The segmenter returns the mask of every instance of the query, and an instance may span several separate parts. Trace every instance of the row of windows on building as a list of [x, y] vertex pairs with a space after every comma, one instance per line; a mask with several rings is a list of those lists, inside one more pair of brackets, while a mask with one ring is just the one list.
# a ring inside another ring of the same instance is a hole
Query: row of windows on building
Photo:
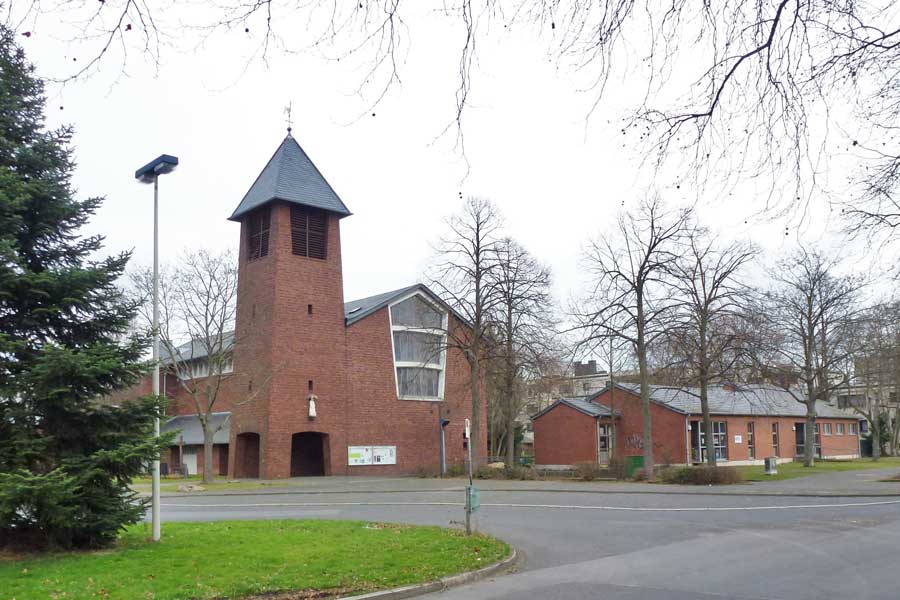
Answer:
[[[327, 255], [327, 212], [303, 206], [290, 206], [290, 218], [292, 251], [294, 255], [320, 259], [325, 259]], [[271, 220], [271, 207], [263, 207], [250, 214], [246, 221], [246, 250], [248, 261], [268, 256]]]
[[[728, 460], [728, 442], [727, 421], [712, 421], [713, 441], [717, 460]], [[857, 423], [849, 423], [845, 429], [845, 423], [835, 423], [833, 428], [831, 423], [824, 423], [821, 431], [827, 436], [835, 435], [840, 436], [848, 435], [857, 436]], [[750, 420], [747, 424], [746, 440], [748, 451], [748, 459], [756, 459], [756, 423]], [[695, 422], [699, 428], [699, 454], [696, 448], [694, 459], [704, 463], [706, 459], [706, 436], [701, 422]], [[780, 424], [776, 422], [771, 424], [771, 437], [774, 456], [781, 457], [780, 430]], [[818, 447], [820, 443], [820, 423], [815, 424], [815, 442]], [[800, 449], [802, 445], [798, 445], [798, 455]]]
[[[192, 360], [180, 364], [177, 370], [179, 378], [183, 380], [187, 380], [208, 377], [210, 374], [210, 365], [208, 360]], [[221, 374], [233, 373], [233, 361], [230, 357], [223, 360], [221, 367]]]

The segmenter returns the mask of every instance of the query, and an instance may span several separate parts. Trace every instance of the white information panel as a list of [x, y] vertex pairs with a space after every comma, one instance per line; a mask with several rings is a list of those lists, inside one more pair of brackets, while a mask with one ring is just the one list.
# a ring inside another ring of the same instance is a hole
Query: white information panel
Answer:
[[392, 465], [396, 464], [396, 446], [348, 446], [348, 465], [352, 466], [377, 465], [381, 464], [386, 465]]
[[372, 464], [372, 447], [368, 446], [350, 446], [348, 449], [348, 463], [351, 466], [366, 465]]
[[396, 446], [376, 446], [372, 448], [373, 464], [385, 464], [392, 465], [396, 464]]

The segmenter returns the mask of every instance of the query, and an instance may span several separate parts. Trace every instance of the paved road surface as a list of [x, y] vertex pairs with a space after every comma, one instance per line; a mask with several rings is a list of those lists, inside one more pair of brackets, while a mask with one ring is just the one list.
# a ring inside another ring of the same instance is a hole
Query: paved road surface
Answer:
[[[811, 600], [846, 598], [897, 600], [900, 596], [900, 496], [847, 497], [755, 496], [746, 493], [769, 492], [778, 481], [760, 486], [722, 488], [728, 495], [704, 495], [697, 487], [660, 494], [633, 493], [661, 488], [607, 485], [564, 486], [577, 491], [553, 492], [557, 484], [522, 482], [486, 482], [483, 491], [478, 527], [515, 545], [525, 557], [517, 572], [435, 595], [433, 599], [524, 599], [675, 600], [725, 598]], [[463, 519], [460, 481], [376, 480], [329, 478], [271, 493], [166, 497], [162, 500], [165, 520], [208, 520], [261, 518], [314, 518], [382, 520], [421, 524], [456, 525]], [[857, 472], [816, 484], [806, 480], [793, 487], [776, 486], [776, 493], [839, 492], [845, 494], [860, 486]], [[877, 491], [900, 493], [900, 485], [884, 484]], [[866, 493], [875, 493], [877, 488], [865, 485]], [[871, 483], [878, 474], [872, 472], [865, 481]]]

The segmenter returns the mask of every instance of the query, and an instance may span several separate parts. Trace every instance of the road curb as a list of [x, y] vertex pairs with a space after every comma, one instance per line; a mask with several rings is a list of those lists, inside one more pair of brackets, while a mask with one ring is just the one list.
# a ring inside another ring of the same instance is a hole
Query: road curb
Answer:
[[505, 559], [480, 569], [442, 578], [436, 581], [407, 586], [360, 595], [342, 597], [346, 600], [396, 600], [424, 595], [471, 583], [496, 575], [515, 566], [519, 558], [519, 554], [515, 548], [511, 547], [512, 553]]
[[[690, 491], [675, 489], [631, 490], [607, 490], [560, 488], [555, 489], [515, 488], [481, 488], [482, 495], [494, 492], [511, 493], [558, 493], [573, 494], [577, 493], [605, 495], [658, 495], [746, 497], [825, 498], [899, 498], [900, 493], [894, 492], [781, 492], [756, 492], [744, 489], [732, 491]], [[163, 493], [160, 497], [169, 498], [252, 496], [309, 495], [365, 494], [421, 494], [462, 493], [464, 488], [435, 490], [290, 490], [176, 493]]]

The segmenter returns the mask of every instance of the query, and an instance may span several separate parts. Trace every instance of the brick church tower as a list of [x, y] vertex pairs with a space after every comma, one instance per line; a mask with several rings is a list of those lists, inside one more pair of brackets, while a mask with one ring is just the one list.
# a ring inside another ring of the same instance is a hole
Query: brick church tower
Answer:
[[345, 417], [347, 397], [345, 328], [340, 233], [340, 220], [351, 213], [293, 137], [288, 134], [229, 219], [241, 223], [234, 371], [243, 400], [236, 399], [231, 420], [229, 476], [272, 478], [339, 473], [346, 469]]

